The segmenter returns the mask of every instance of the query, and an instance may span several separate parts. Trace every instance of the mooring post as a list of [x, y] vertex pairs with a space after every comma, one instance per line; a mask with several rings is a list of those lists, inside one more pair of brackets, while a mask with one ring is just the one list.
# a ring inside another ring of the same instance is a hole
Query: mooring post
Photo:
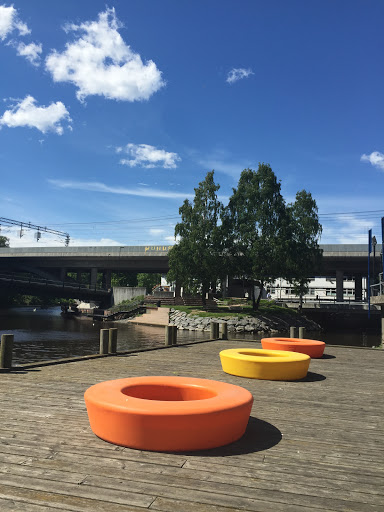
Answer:
[[295, 326], [291, 326], [290, 329], [290, 338], [296, 338], [297, 336], [297, 328]]
[[109, 335], [108, 352], [111, 353], [116, 353], [117, 351], [117, 339], [118, 329], [116, 328], [110, 328], [109, 331]]
[[166, 325], [165, 328], [165, 346], [171, 346], [172, 344], [173, 339], [172, 338], [173, 333], [172, 328], [174, 326], [170, 325]]
[[384, 305], [381, 305], [381, 346], [384, 350]]
[[228, 338], [228, 326], [227, 322], [223, 322], [222, 324], [221, 322], [221, 339], [223, 340], [227, 340]]
[[171, 331], [172, 329], [172, 345], [177, 345], [177, 326], [175, 325], [173, 325]]
[[14, 338], [14, 334], [4, 334], [1, 336], [0, 355], [0, 369], [10, 369], [12, 366], [12, 355]]
[[210, 338], [213, 339], [219, 339], [219, 323], [216, 321], [211, 321], [210, 326]]
[[108, 354], [109, 336], [109, 329], [101, 329], [100, 332], [100, 354], [105, 355], [103, 354]]
[[305, 339], [306, 336], [305, 327], [299, 327], [299, 338], [301, 339]]

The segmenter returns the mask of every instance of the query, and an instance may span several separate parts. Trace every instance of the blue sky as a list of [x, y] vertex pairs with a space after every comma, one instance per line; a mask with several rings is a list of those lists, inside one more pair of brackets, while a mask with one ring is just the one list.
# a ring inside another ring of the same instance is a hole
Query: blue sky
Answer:
[[[107, 5], [99, 0], [52, 2], [41, 0], [15, 0], [14, 4], [0, 2], [0, 142], [1, 202], [0, 217], [30, 222], [70, 233], [72, 245], [162, 245], [171, 243], [179, 208], [185, 198], [193, 196], [194, 189], [212, 168], [224, 203], [245, 167], [257, 168], [258, 162], [269, 162], [282, 184], [283, 197], [289, 202], [303, 187], [311, 192], [318, 204], [323, 228], [322, 243], [365, 243], [369, 227], [381, 242], [379, 222], [384, 213], [383, 194], [384, 185], [383, 82], [384, 4], [382, 0], [264, 1], [240, 1], [118, 0]], [[44, 235], [38, 243], [28, 230], [21, 239], [16, 230], [2, 225], [0, 234], [10, 237], [12, 246], [62, 244], [58, 238]]]

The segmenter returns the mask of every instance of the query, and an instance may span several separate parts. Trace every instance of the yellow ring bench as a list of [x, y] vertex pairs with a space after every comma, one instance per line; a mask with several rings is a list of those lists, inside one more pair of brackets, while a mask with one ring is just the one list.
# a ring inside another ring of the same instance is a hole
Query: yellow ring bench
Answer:
[[243, 348], [237, 349], [227, 349], [220, 352], [220, 357], [223, 371], [229, 374], [243, 377], [266, 380], [298, 380], [306, 377], [308, 370], [311, 358], [306, 354], [284, 351]]

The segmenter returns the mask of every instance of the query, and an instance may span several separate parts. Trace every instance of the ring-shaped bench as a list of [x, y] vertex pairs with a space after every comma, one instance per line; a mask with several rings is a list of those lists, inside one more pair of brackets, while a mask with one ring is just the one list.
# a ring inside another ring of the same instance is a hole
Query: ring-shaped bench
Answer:
[[310, 361], [310, 357], [306, 355], [292, 352], [271, 350], [243, 348], [237, 349], [227, 349], [220, 352], [220, 357], [223, 371], [229, 374], [244, 377], [266, 380], [298, 380], [304, 378], [307, 374]]
[[261, 342], [263, 349], [274, 350], [297, 352], [305, 354], [313, 358], [321, 358], [324, 352], [325, 347], [325, 343], [321, 341], [308, 339], [294, 338], [275, 337], [273, 338], [265, 338], [261, 340]]
[[157, 376], [159, 377], [137, 377], [101, 382], [87, 389], [84, 396], [91, 428], [96, 435], [104, 440], [115, 444], [143, 450], [160, 451], [189, 451], [213, 448], [225, 445], [235, 441], [243, 435], [247, 426], [253, 400], [250, 392], [238, 386], [206, 379]]

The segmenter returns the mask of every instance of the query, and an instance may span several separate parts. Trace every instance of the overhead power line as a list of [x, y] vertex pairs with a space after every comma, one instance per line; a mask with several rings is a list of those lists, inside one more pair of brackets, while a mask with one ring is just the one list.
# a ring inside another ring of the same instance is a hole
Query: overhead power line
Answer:
[[384, 210], [369, 210], [365, 211], [361, 211], [347, 212], [342, 212], [322, 213], [324, 214], [319, 213], [319, 217], [332, 216], [336, 216], [355, 215], [359, 215], [364, 214], [362, 215], [371, 214], [380, 215], [384, 215]]
[[0, 225], [13, 226], [21, 227], [20, 228], [19, 236], [22, 237], [24, 233], [24, 229], [29, 229], [37, 231], [35, 235], [38, 242], [41, 237], [42, 232], [56, 235], [65, 239], [65, 246], [69, 245], [70, 238], [69, 234], [64, 232], [45, 227], [33, 224], [29, 222], [17, 221], [17, 220], [0, 217]]

